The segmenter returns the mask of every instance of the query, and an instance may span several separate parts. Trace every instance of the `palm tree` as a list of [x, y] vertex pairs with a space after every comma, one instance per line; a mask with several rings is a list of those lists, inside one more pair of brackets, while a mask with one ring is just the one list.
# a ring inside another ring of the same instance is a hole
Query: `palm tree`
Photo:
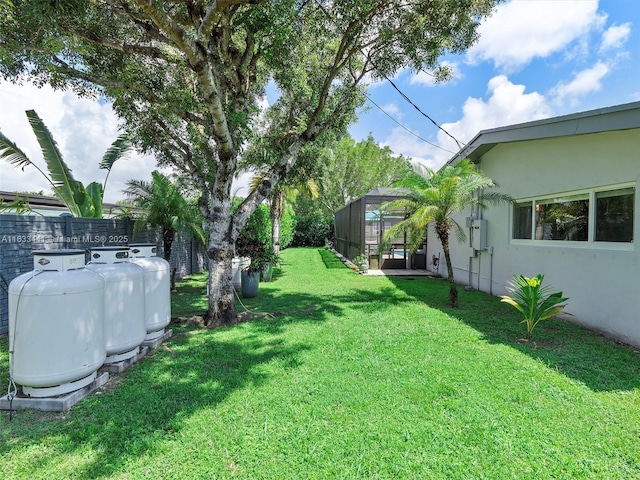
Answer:
[[205, 244], [205, 238], [202, 226], [203, 220], [195, 202], [189, 202], [183, 196], [178, 186], [168, 177], [157, 171], [152, 171], [152, 182], [136, 180], [127, 181], [127, 189], [124, 191], [130, 201], [142, 210], [141, 214], [134, 215], [134, 231], [138, 232], [148, 224], [154, 227], [162, 227], [163, 248], [165, 260], [169, 261], [176, 233], [182, 230], [187, 230]]
[[52, 186], [54, 194], [68, 209], [71, 214], [76, 217], [102, 218], [102, 202], [107, 179], [113, 164], [132, 150], [130, 138], [127, 134], [122, 134], [116, 139], [105, 153], [99, 167], [107, 170], [107, 176], [104, 183], [92, 182], [85, 188], [83, 184], [75, 179], [65, 162], [49, 130], [34, 110], [27, 110], [26, 114], [35, 135], [40, 145], [43, 157], [47, 166], [48, 175], [34, 163], [13, 143], [0, 131], [0, 158], [24, 170], [25, 166], [33, 166], [39, 173], [43, 175]]
[[385, 206], [385, 210], [402, 211], [406, 212], [406, 218], [392, 227], [384, 234], [383, 245], [406, 233], [408, 237], [408, 246], [411, 251], [418, 247], [424, 238], [427, 225], [433, 221], [436, 234], [442, 245], [444, 253], [450, 287], [449, 296], [452, 306], [458, 307], [458, 293], [454, 277], [449, 248], [449, 239], [452, 228], [459, 242], [465, 241], [466, 236], [464, 230], [454, 219], [453, 215], [466, 209], [483, 208], [488, 204], [495, 204], [512, 201], [511, 197], [502, 193], [486, 190], [497, 186], [491, 179], [483, 175], [468, 158], [453, 165], [447, 165], [438, 171], [419, 166], [405, 179], [397, 182], [396, 186], [407, 189], [406, 198], [391, 202]]

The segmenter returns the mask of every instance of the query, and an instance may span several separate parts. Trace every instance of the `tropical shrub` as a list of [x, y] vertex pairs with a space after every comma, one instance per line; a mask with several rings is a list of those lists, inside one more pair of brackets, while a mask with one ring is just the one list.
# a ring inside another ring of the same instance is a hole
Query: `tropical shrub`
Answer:
[[297, 247], [308, 246], [322, 247], [333, 238], [334, 232], [333, 218], [324, 216], [319, 214], [296, 216], [296, 225], [292, 245]]
[[291, 245], [294, 235], [295, 231], [296, 223], [295, 213], [291, 205], [287, 203], [285, 206], [281, 220], [280, 231], [280, 239], [279, 241], [281, 249], [286, 248]]
[[559, 305], [569, 299], [562, 296], [562, 292], [551, 292], [551, 286], [542, 287], [543, 275], [539, 274], [537, 276], [529, 278], [522, 275], [515, 275], [513, 279], [509, 284], [507, 289], [513, 296], [501, 295], [501, 301], [511, 305], [523, 314], [524, 318], [521, 323], [525, 323], [527, 340], [531, 339], [533, 330], [538, 323], [556, 315], [564, 310], [566, 304]]
[[[272, 236], [272, 223], [269, 205], [263, 203], [258, 206], [248, 221], [243, 230], [244, 235], [257, 239], [266, 247], [271, 246]], [[293, 209], [290, 205], [286, 205], [283, 211], [280, 228], [280, 248], [285, 248], [291, 244], [294, 236], [295, 221]], [[240, 200], [235, 200], [238, 205]]]

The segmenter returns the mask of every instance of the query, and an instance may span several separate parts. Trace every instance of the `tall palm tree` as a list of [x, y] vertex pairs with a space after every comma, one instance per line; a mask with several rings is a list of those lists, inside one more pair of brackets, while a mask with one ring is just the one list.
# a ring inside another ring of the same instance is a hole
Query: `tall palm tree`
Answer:
[[203, 220], [195, 202], [189, 202], [183, 196], [178, 186], [168, 177], [157, 171], [152, 171], [152, 182], [136, 180], [127, 181], [127, 188], [124, 192], [134, 205], [141, 209], [142, 213], [134, 216], [134, 231], [138, 232], [148, 224], [154, 227], [162, 228], [164, 259], [170, 261], [172, 246], [177, 232], [186, 229], [204, 244], [205, 238], [202, 226]]
[[458, 307], [458, 292], [454, 277], [450, 255], [449, 240], [452, 229], [459, 242], [465, 241], [466, 236], [463, 227], [454, 220], [453, 215], [466, 209], [477, 208], [485, 208], [487, 204], [496, 204], [513, 201], [508, 195], [489, 190], [497, 185], [489, 178], [482, 174], [468, 158], [453, 165], [447, 165], [438, 171], [419, 166], [405, 179], [397, 182], [396, 186], [406, 189], [407, 198], [391, 202], [384, 207], [389, 210], [406, 212], [406, 218], [395, 225], [384, 234], [383, 245], [406, 233], [408, 237], [408, 246], [411, 251], [418, 247], [424, 238], [427, 225], [433, 221], [436, 234], [442, 245], [444, 253], [450, 287], [449, 296], [452, 306]]
[[79, 181], [75, 180], [70, 170], [64, 161], [60, 152], [49, 130], [34, 110], [27, 110], [26, 114], [35, 135], [40, 145], [43, 157], [47, 166], [48, 175], [27, 157], [25, 153], [0, 132], [0, 158], [14, 165], [23, 169], [27, 166], [32, 166], [51, 183], [54, 194], [68, 209], [71, 214], [76, 217], [102, 218], [102, 204], [107, 178], [114, 163], [132, 150], [132, 145], [128, 134], [122, 134], [116, 139], [105, 153], [99, 167], [107, 170], [107, 176], [104, 183], [92, 182], [86, 187]]

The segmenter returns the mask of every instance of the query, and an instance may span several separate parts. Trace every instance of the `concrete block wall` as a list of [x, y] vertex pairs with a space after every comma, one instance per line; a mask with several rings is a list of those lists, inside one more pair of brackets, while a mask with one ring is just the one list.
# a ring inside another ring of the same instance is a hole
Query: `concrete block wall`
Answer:
[[[13, 279], [21, 274], [33, 270], [32, 250], [57, 249], [82, 249], [87, 251], [87, 261], [89, 260], [88, 251], [94, 247], [117, 245], [125, 245], [129, 243], [154, 243], [158, 245], [160, 253], [162, 245], [160, 230], [150, 228], [133, 236], [133, 223], [126, 219], [99, 219], [77, 218], [69, 216], [47, 217], [5, 214], [0, 214], [0, 334], [8, 333], [8, 286]], [[176, 268], [176, 277], [181, 278], [186, 275], [196, 273], [207, 267], [203, 248], [197, 244], [195, 240], [180, 237], [174, 242], [171, 262], [172, 268]]]

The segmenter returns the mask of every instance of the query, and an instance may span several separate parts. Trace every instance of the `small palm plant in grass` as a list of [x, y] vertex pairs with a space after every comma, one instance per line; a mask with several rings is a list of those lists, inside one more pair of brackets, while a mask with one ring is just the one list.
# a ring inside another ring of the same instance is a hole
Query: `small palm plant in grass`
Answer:
[[501, 295], [501, 301], [511, 305], [523, 314], [524, 318], [521, 323], [524, 323], [526, 327], [526, 337], [527, 341], [531, 340], [533, 330], [540, 321], [545, 320], [556, 315], [564, 310], [567, 304], [561, 304], [569, 299], [562, 296], [562, 292], [555, 292], [551, 293], [552, 288], [549, 286], [542, 286], [544, 275], [538, 274], [537, 276], [529, 278], [522, 275], [514, 275], [513, 280], [509, 284], [507, 289], [513, 296]]

